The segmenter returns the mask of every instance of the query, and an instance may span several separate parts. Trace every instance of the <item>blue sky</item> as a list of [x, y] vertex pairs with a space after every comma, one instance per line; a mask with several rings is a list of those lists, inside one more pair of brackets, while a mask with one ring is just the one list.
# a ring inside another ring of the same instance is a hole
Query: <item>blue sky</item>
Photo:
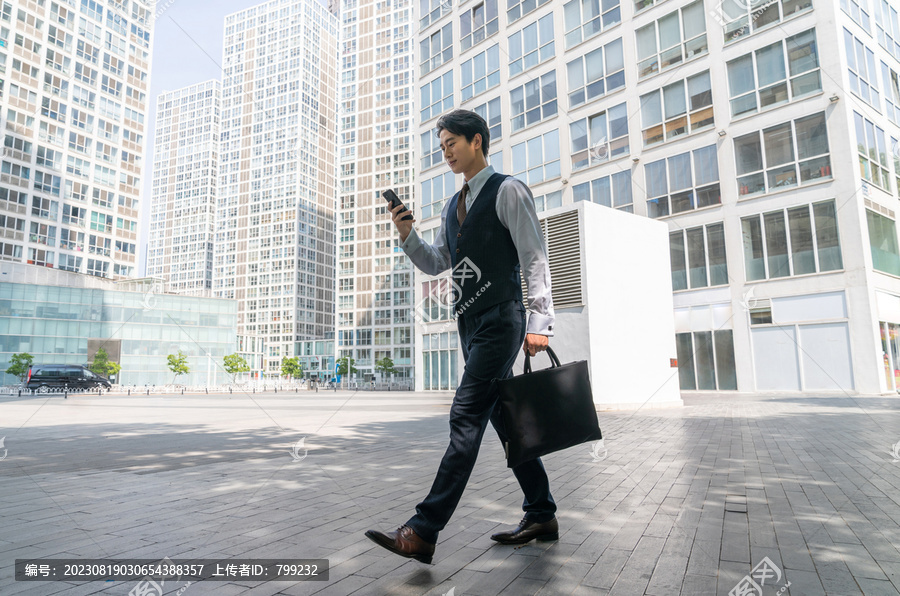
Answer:
[[144, 275], [146, 270], [146, 245], [148, 240], [153, 168], [153, 148], [157, 97], [161, 92], [174, 90], [211, 79], [221, 79], [222, 44], [224, 16], [260, 3], [252, 0], [159, 0], [157, 7], [159, 16], [154, 26], [154, 39], [147, 139], [141, 217], [142, 260], [137, 271], [138, 275]]

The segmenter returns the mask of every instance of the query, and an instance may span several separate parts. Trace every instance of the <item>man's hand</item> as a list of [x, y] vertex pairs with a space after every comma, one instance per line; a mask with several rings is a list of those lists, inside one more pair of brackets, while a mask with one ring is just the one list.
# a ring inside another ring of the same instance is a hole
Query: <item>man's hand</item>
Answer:
[[391, 210], [393, 222], [399, 231], [401, 243], [405, 242], [411, 231], [416, 220], [414, 219], [403, 221], [404, 216], [411, 215], [410, 211], [406, 210], [405, 206], [401, 204]]
[[549, 336], [529, 333], [526, 336], [523, 348], [523, 351], [530, 356], [535, 356], [537, 352], [545, 351], [549, 345]]

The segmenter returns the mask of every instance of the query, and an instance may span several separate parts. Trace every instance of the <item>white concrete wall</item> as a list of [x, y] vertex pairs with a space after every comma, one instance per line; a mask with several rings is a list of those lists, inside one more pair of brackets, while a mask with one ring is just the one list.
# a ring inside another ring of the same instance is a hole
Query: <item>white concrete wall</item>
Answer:
[[[668, 226], [664, 223], [586, 202], [580, 202], [548, 211], [548, 217], [573, 210], [580, 212], [584, 306], [557, 310], [551, 346], [563, 363], [580, 360], [589, 360], [595, 404], [602, 409], [625, 409], [682, 405], [677, 370], [669, 365], [676, 356], [675, 337], [669, 251]], [[533, 368], [549, 366], [549, 358], [540, 355], [533, 364]], [[520, 356], [515, 365], [515, 373], [521, 374], [525, 356]]]

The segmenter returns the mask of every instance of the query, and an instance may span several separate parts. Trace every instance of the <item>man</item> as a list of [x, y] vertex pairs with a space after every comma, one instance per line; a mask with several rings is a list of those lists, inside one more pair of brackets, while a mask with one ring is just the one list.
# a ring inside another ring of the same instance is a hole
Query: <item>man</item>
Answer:
[[[403, 204], [391, 210], [405, 252], [419, 269], [433, 276], [452, 267], [459, 336], [465, 361], [464, 373], [450, 411], [450, 441], [429, 494], [416, 508], [416, 515], [394, 532], [366, 531], [366, 536], [391, 552], [430, 564], [439, 532], [444, 528], [458, 504], [474, 466], [485, 429], [490, 419], [502, 442], [506, 442], [496, 391], [491, 390], [492, 379], [509, 377], [520, 346], [530, 356], [546, 349], [554, 320], [548, 262], [542, 234], [530, 190], [522, 181], [496, 173], [486, 162], [490, 139], [486, 121], [472, 111], [456, 110], [439, 118], [437, 125], [440, 147], [451, 170], [466, 180], [460, 192], [447, 202], [442, 212], [440, 232], [432, 246], [423, 242], [413, 227], [414, 219], [406, 220]], [[548, 477], [539, 458], [512, 469], [524, 493], [524, 518], [516, 528], [490, 536], [502, 544], [522, 544], [532, 540], [558, 540], [558, 524], [555, 517], [556, 505], [550, 493]], [[526, 312], [522, 300], [520, 270], [525, 272], [531, 314], [526, 324]]]

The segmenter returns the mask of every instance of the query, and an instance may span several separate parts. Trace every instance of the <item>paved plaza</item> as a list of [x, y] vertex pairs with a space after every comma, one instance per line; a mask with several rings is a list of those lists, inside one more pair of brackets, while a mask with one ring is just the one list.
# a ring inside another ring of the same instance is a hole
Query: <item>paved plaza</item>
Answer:
[[293, 394], [141, 396], [104, 395], [0, 397], [0, 562], [0, 594], [130, 594], [139, 582], [14, 582], [15, 558], [172, 559], [329, 559], [328, 582], [167, 582], [165, 594], [342, 595], [641, 595], [783, 594], [900, 595], [900, 397], [688, 398], [684, 408], [599, 413], [605, 443], [584, 445], [544, 458], [559, 509], [560, 541], [515, 547], [493, 544], [488, 535], [519, 522], [522, 498], [493, 429], [489, 429], [467, 491], [437, 546], [433, 566], [393, 556], [362, 536], [369, 527], [389, 532], [407, 520], [429, 487], [448, 439], [450, 394], [317, 392]]

